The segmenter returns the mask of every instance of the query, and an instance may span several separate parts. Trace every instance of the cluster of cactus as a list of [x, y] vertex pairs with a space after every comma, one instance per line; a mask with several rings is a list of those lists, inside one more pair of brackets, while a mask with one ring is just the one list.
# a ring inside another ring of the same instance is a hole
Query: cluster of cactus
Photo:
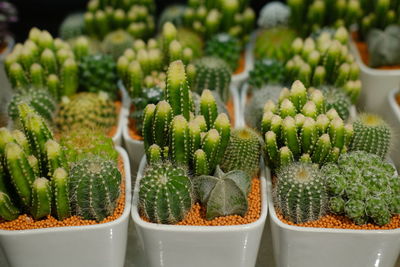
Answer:
[[207, 56], [211, 56], [218, 57], [224, 60], [228, 63], [233, 73], [237, 68], [239, 61], [241, 50], [241, 46], [239, 40], [226, 33], [221, 33], [213, 36], [206, 42], [205, 52]]
[[93, 93], [84, 92], [68, 97], [63, 97], [60, 104], [58, 113], [55, 119], [56, 126], [62, 131], [75, 130], [81, 131], [82, 128], [86, 128], [94, 130], [96, 129], [108, 132], [112, 126], [116, 125], [117, 115], [115, 106], [109, 95], [103, 92]]
[[280, 169], [277, 175], [277, 179], [273, 194], [276, 207], [282, 214], [285, 219], [297, 224], [320, 219], [327, 211], [328, 197], [326, 189], [324, 176], [317, 166], [311, 163], [305, 162], [294, 162]]
[[193, 183], [200, 202], [206, 207], [206, 219], [210, 220], [220, 216], [237, 215], [244, 216], [248, 209], [248, 204], [247, 197], [250, 191], [251, 176], [245, 172], [240, 170], [233, 170], [225, 173], [217, 166], [214, 176], [204, 175], [195, 178]]
[[320, 88], [319, 88], [322, 92], [324, 96], [326, 103], [326, 110], [335, 109], [342, 120], [346, 121], [349, 117], [350, 115], [350, 111], [352, 104], [350, 100], [350, 99], [344, 91], [334, 87], [324, 86]]
[[79, 72], [80, 84], [86, 91], [95, 93], [100, 92], [105, 92], [109, 94], [111, 98], [116, 99], [118, 90], [117, 83], [118, 78], [117, 73], [116, 64], [112, 56], [104, 54], [89, 54], [91, 55], [84, 56], [79, 64]]
[[[134, 43], [132, 48], [126, 50], [118, 60], [117, 67], [118, 74], [123, 82], [125, 87], [132, 98], [139, 97], [141, 96], [142, 88], [157, 86], [165, 89], [165, 67], [171, 62], [177, 60], [182, 60], [186, 65], [192, 60], [193, 54], [192, 49], [188, 47], [183, 47], [179, 41], [177, 41], [177, 30], [173, 24], [167, 22], [163, 27], [159, 43], [153, 39], [148, 40], [147, 44], [141, 40], [136, 40]], [[191, 78], [195, 73], [193, 65], [188, 65], [188, 70], [186, 70]]]
[[293, 41], [296, 37], [296, 33], [291, 29], [284, 27], [277, 27], [275, 28], [270, 28], [262, 30], [257, 36], [254, 47], [254, 54], [257, 59], [262, 59], [266, 58], [278, 60], [283, 62], [289, 58], [291, 54], [291, 45]]
[[332, 85], [343, 89], [348, 94], [351, 99], [352, 103], [356, 103], [361, 90], [361, 83], [359, 80], [359, 75], [360, 71], [358, 66], [353, 57], [348, 50], [347, 44], [349, 35], [345, 28], [341, 27], [334, 32], [325, 31], [321, 32], [315, 40], [310, 37], [304, 40], [300, 38], [296, 38], [293, 42], [291, 48], [292, 58], [286, 62], [286, 78], [289, 83], [299, 79], [307, 86], [311, 86], [318, 87], [322, 85]]
[[194, 79], [192, 83], [192, 90], [200, 94], [203, 90], [207, 89], [212, 90], [218, 92], [222, 100], [226, 103], [229, 99], [229, 91], [232, 71], [228, 64], [222, 59], [217, 57], [210, 57], [206, 56], [193, 61], [195, 68], [195, 72]]
[[56, 104], [55, 100], [46, 89], [30, 88], [30, 89], [18, 92], [13, 96], [8, 105], [8, 113], [10, 117], [15, 121], [18, 117], [18, 109], [17, 107], [19, 103], [23, 102], [28, 104], [41, 116], [47, 120], [47, 122], [52, 122], [54, 114], [56, 110]]
[[321, 165], [330, 162], [336, 162], [341, 153], [346, 152], [351, 142], [353, 135], [353, 128], [351, 124], [345, 124], [335, 109], [326, 110], [326, 102], [321, 91], [317, 90], [308, 91], [300, 81], [295, 81], [290, 90], [284, 88], [281, 92], [278, 103], [269, 100], [264, 107], [264, 113], [261, 124], [261, 131], [265, 139], [266, 147], [266, 158], [271, 167], [276, 168], [282, 167], [294, 161], [313, 162]]
[[25, 88], [36, 87], [40, 88], [47, 87], [51, 94], [57, 99], [64, 95], [68, 96], [74, 94], [78, 87], [78, 65], [74, 53], [69, 44], [59, 39], [55, 39], [46, 31], [41, 31], [36, 28], [32, 28], [29, 33], [29, 37], [24, 44], [16, 44], [12, 52], [6, 57], [4, 62], [6, 73], [10, 81], [13, 88]]
[[90, 35], [95, 36], [100, 39], [104, 38], [108, 33], [117, 29], [124, 29], [135, 38], [142, 38], [146, 39], [150, 37], [155, 30], [154, 13], [155, 6], [153, 0], [112, 1], [108, 0], [104, 1], [96, 0], [92, 0], [88, 2], [87, 11], [84, 15], [84, 24], [86, 33]]
[[353, 124], [354, 132], [353, 139], [350, 146], [350, 150], [358, 150], [365, 151], [369, 153], [375, 154], [382, 158], [385, 158], [391, 147], [392, 143], [392, 131], [390, 127], [382, 118], [377, 115], [373, 114], [364, 113], [359, 115], [357, 119]]
[[400, 46], [400, 25], [388, 25], [384, 30], [377, 29], [373, 29], [369, 32], [367, 37], [368, 57], [368, 62], [369, 66], [374, 67], [397, 65], [400, 65], [400, 52], [399, 54]]
[[361, 225], [370, 222], [381, 226], [389, 223], [393, 214], [400, 214], [400, 178], [396, 173], [395, 168], [390, 164], [384, 161], [378, 156], [362, 151], [355, 151], [340, 156], [337, 164], [327, 164], [321, 170], [326, 179], [326, 184], [329, 195], [329, 208], [331, 212], [345, 215], [354, 222]]
[[302, 36], [307, 36], [311, 33], [325, 27], [337, 27], [344, 26], [348, 27], [357, 21], [357, 20], [361, 15], [361, 11], [360, 2], [369, 2], [367, 1], [352, 0], [344, 1], [304, 0], [288, 0], [288, 5], [290, 9], [290, 26], [295, 29]]
[[277, 60], [268, 58], [264, 58], [255, 61], [253, 69], [249, 73], [249, 77], [248, 84], [254, 89], [259, 89], [266, 85], [276, 84], [280, 84], [284, 81], [285, 75], [285, 69], [283, 63]]
[[383, 30], [388, 26], [392, 24], [399, 24], [398, 18], [400, 9], [400, 2], [398, 1], [378, 0], [374, 1], [368, 0], [366, 1], [360, 1], [361, 7], [363, 14], [358, 23], [359, 27], [359, 34], [362, 39], [366, 39], [371, 29], [378, 29]]
[[161, 159], [166, 160], [170, 158], [173, 163], [191, 168], [196, 175], [208, 174], [213, 173], [216, 167], [221, 161], [229, 142], [230, 134], [230, 123], [226, 114], [218, 114], [218, 109], [215, 99], [210, 90], [204, 90], [200, 99], [200, 111], [198, 115], [193, 115], [194, 105], [187, 81], [184, 64], [180, 61], [174, 61], [169, 66], [167, 78], [166, 97], [166, 101], [161, 101], [157, 105], [151, 104], [146, 106], [143, 117], [142, 135], [144, 139], [144, 144], [147, 155], [150, 162]]
[[125, 31], [121, 29], [114, 31], [107, 34], [102, 42], [102, 51], [107, 54], [109, 54], [116, 60], [123, 54], [125, 50], [132, 47], [134, 42], [134, 38], [128, 33]]
[[183, 17], [185, 26], [193, 29], [207, 39], [208, 39], [215, 34], [221, 32], [225, 32], [235, 37], [244, 42], [246, 42], [249, 34], [253, 29], [255, 20], [255, 13], [248, 5], [248, 0], [219, 0], [215, 1], [201, 0], [191, 0], [188, 4]]
[[274, 28], [280, 26], [287, 26], [288, 24], [290, 13], [289, 7], [285, 4], [277, 1], [273, 1], [264, 5], [261, 10], [260, 13], [259, 17], [257, 21], [259, 28]]
[[[0, 128], [0, 156], [1, 160], [0, 167], [0, 218], [9, 221], [16, 219], [20, 214], [25, 213], [31, 215], [36, 221], [51, 215], [61, 220], [74, 215], [79, 215], [86, 219], [94, 219], [99, 221], [112, 214], [119, 194], [120, 174], [116, 166], [116, 162], [97, 158], [87, 157], [72, 164], [68, 161], [62, 146], [54, 140], [53, 134], [42, 117], [40, 117], [26, 102], [17, 105], [18, 115], [23, 131], [15, 130], [11, 132], [5, 128]], [[77, 184], [72, 181], [79, 181]]]
[[84, 34], [84, 14], [82, 13], [74, 13], [69, 15], [64, 19], [59, 28], [59, 32], [58, 34], [61, 39], [66, 40], [72, 39], [82, 35]]

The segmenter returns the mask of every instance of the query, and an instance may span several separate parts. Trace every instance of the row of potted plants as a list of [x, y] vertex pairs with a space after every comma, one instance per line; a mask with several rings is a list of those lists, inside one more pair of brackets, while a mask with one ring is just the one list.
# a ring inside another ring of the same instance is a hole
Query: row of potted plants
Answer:
[[[315, 21], [316, 15], [296, 14], [296, 10], [319, 13], [327, 8], [337, 9], [332, 2], [316, 1], [308, 10], [306, 3], [290, 1], [291, 17], [283, 4], [269, 4], [262, 10], [259, 23], [267, 28], [255, 33], [246, 47], [254, 15], [246, 1], [190, 1], [186, 7], [166, 11], [158, 36], [151, 39], [152, 21], [152, 0], [129, 3], [94, 1], [88, 3], [88, 12], [78, 18], [89, 37], [72, 35], [68, 42], [34, 28], [25, 44], [18, 44], [4, 62], [7, 75], [16, 93], [9, 106], [9, 115], [14, 121], [8, 125], [24, 132], [1, 129], [2, 198], [0, 239], [12, 266], [26, 266], [33, 263], [43, 266], [70, 265], [72, 254], [76, 265], [122, 266], [126, 247], [127, 222], [130, 211], [149, 266], [254, 266], [267, 214], [269, 208], [275, 256], [279, 266], [327, 266], [339, 264], [361, 266], [393, 266], [399, 251], [400, 180], [394, 167], [385, 160], [393, 140], [393, 134], [388, 124], [376, 114], [356, 114], [354, 107], [363, 91], [359, 65], [349, 49], [350, 35], [344, 26], [353, 22], [354, 2], [338, 17]], [[123, 148], [114, 149], [110, 136], [119, 145], [122, 127], [124, 140], [131, 162], [140, 164], [131, 207], [129, 163]], [[307, 17], [312, 21], [303, 29], [296, 29], [292, 21]], [[22, 257], [16, 251], [23, 246], [33, 257]], [[65, 249], [52, 245], [56, 236]], [[321, 29], [334, 24], [343, 25], [333, 30]], [[382, 12], [381, 2], [374, 7]], [[33, 247], [39, 241], [46, 245]], [[312, 256], [316, 252], [325, 258]], [[119, 78], [120, 92], [116, 89]], [[364, 26], [362, 36], [368, 31]]]

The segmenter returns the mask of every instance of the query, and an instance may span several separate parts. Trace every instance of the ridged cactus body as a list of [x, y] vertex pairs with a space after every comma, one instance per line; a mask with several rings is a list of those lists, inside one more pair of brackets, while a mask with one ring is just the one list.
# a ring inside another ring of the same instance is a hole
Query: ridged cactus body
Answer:
[[209, 56], [218, 57], [226, 61], [229, 65], [233, 73], [236, 70], [238, 65], [241, 51], [240, 41], [226, 33], [221, 33], [212, 37], [211, 39], [207, 41], [205, 49], [206, 55]]
[[210, 176], [204, 175], [197, 177], [194, 181], [194, 186], [201, 202], [206, 208], [206, 217], [209, 221], [216, 217], [231, 215], [238, 215], [243, 216], [246, 214], [248, 207], [247, 197], [250, 190], [251, 177], [246, 172], [239, 170], [235, 170], [224, 173], [218, 166], [215, 173], [215, 176]]
[[64, 40], [72, 39], [81, 35], [83, 35], [84, 31], [84, 18], [83, 13], [74, 13], [69, 15], [64, 19], [59, 28], [59, 36]]
[[280, 210], [285, 219], [289, 220], [295, 223], [301, 223], [316, 220], [325, 215], [327, 206], [327, 195], [324, 183], [324, 179], [318, 168], [312, 164], [297, 162], [281, 168], [277, 175], [277, 182], [274, 194], [276, 207]]
[[347, 120], [350, 114], [351, 103], [350, 99], [345, 92], [337, 88], [328, 88], [326, 87], [322, 89], [323, 94], [326, 101], [326, 109], [329, 110], [333, 108], [337, 111], [339, 115], [343, 120]]
[[159, 223], [173, 224], [182, 221], [190, 209], [194, 201], [193, 198], [192, 185], [191, 181], [186, 172], [183, 168], [176, 167], [169, 163], [164, 163], [150, 166], [145, 170], [144, 177], [140, 180], [139, 199], [139, 203], [146, 217], [152, 222]]

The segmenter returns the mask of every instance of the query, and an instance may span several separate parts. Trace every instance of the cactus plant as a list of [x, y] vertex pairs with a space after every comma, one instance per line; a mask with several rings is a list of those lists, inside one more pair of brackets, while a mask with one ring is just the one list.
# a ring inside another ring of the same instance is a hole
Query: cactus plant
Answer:
[[353, 135], [353, 127], [349, 124], [346, 126], [335, 109], [331, 109], [326, 113], [326, 102], [321, 91], [314, 90], [308, 94], [307, 90], [300, 81], [295, 81], [290, 90], [286, 89], [282, 90], [278, 103], [268, 102], [264, 108], [264, 114], [261, 123], [261, 129], [266, 145], [266, 154], [267, 160], [272, 168], [279, 168], [294, 160], [297, 161], [302, 158], [311, 158], [313, 163], [324, 164], [325, 162], [336, 161], [340, 153], [345, 152], [350, 143]]
[[260, 28], [274, 28], [280, 26], [287, 26], [289, 19], [290, 12], [288, 6], [280, 2], [274, 1], [273, 1], [264, 5], [261, 10], [260, 13], [257, 23]]
[[261, 88], [265, 85], [277, 84], [281, 84], [284, 80], [285, 70], [284, 65], [280, 62], [274, 59], [264, 58], [265, 59], [255, 60], [254, 68], [250, 71], [249, 75], [249, 79], [248, 83], [253, 87], [251, 88], [257, 89]]
[[17, 105], [22, 102], [29, 104], [37, 112], [44, 118], [49, 122], [52, 122], [53, 118], [56, 108], [56, 104], [54, 99], [49, 92], [45, 89], [41, 89], [31, 88], [30, 90], [18, 92], [13, 96], [8, 105], [8, 113], [10, 117], [14, 120], [18, 118], [18, 110]]
[[66, 40], [72, 39], [82, 35], [84, 34], [84, 14], [82, 13], [75, 13], [68, 15], [62, 22], [59, 28], [58, 32], [61, 39]]
[[339, 115], [343, 120], [347, 120], [350, 114], [351, 102], [351, 101], [345, 92], [337, 88], [329, 87], [322, 87], [321, 90], [323, 94], [326, 101], [326, 109], [329, 110], [333, 108], [337, 111]]
[[288, 28], [284, 27], [276, 27], [278, 28], [265, 29], [258, 35], [255, 42], [254, 53], [256, 59], [261, 59], [266, 58], [275, 59], [279, 61], [284, 61], [288, 59], [291, 53], [290, 48], [291, 45], [296, 36], [294, 31]]
[[103, 51], [108, 54], [112, 55], [115, 61], [116, 60], [123, 54], [125, 50], [132, 47], [134, 40], [126, 31], [122, 30], [117, 30], [107, 34], [102, 42]]
[[398, 200], [398, 196], [400, 192], [400, 178], [395, 172], [395, 168], [390, 164], [382, 160], [379, 156], [362, 151], [354, 151], [340, 156], [337, 164], [327, 164], [320, 170], [326, 178], [326, 183], [330, 199], [329, 203], [330, 211], [337, 214], [343, 214], [357, 224], [364, 224], [372, 222], [378, 225], [384, 225], [390, 222], [391, 215], [400, 213], [400, 206]]
[[204, 57], [193, 61], [196, 69], [196, 76], [193, 85], [192, 90], [200, 94], [205, 89], [214, 90], [218, 92], [224, 102], [227, 102], [229, 98], [229, 87], [231, 79], [231, 72], [230, 68], [224, 60], [218, 58], [212, 57]]
[[75, 163], [72, 167], [69, 174], [70, 178], [69, 191], [69, 196], [71, 204], [71, 209], [72, 213], [81, 216], [85, 219], [93, 219], [99, 222], [108, 216], [112, 215], [116, 206], [116, 203], [120, 194], [120, 189], [121, 175], [117, 167], [115, 162], [97, 157], [90, 158], [89, 157]]
[[220, 33], [215, 35], [208, 40], [206, 44], [205, 51], [206, 55], [209, 56], [218, 57], [226, 61], [229, 65], [233, 73], [236, 70], [238, 65], [240, 56], [241, 48], [240, 41], [226, 33]]
[[170, 22], [174, 24], [177, 28], [181, 28], [184, 24], [184, 22], [183, 18], [186, 7], [185, 5], [178, 4], [174, 4], [168, 6], [163, 10], [158, 19], [158, 28], [161, 29], [163, 25], [167, 22]]
[[296, 224], [316, 220], [325, 215], [327, 208], [327, 194], [324, 183], [324, 178], [321, 172], [317, 167], [310, 163], [296, 162], [288, 165], [278, 171], [276, 184], [274, 190], [274, 203], [277, 208], [282, 214], [284, 218]]
[[184, 47], [189, 48], [192, 50], [193, 54], [193, 59], [201, 57], [203, 54], [204, 41], [203, 40], [199, 34], [187, 28], [178, 28], [177, 31], [177, 39], [181, 44]]
[[83, 57], [79, 65], [80, 75], [80, 82], [83, 88], [90, 92], [96, 93], [102, 91], [109, 93], [112, 98], [115, 99], [117, 92], [117, 79], [116, 66], [114, 61], [112, 57], [108, 55], [98, 54], [90, 55]]
[[68, 98], [64, 97], [60, 105], [59, 111], [55, 121], [58, 128], [63, 131], [74, 129], [88, 128], [93, 129], [99, 129], [105, 131], [109, 131], [110, 128], [115, 125], [117, 116], [115, 106], [109, 97], [109, 95], [103, 92], [97, 93], [80, 93]]
[[220, 216], [235, 215], [244, 216], [247, 211], [248, 207], [247, 197], [250, 190], [251, 177], [246, 172], [239, 170], [234, 170], [224, 173], [218, 166], [214, 176], [203, 175], [195, 178], [194, 181], [194, 186], [200, 201], [206, 207], [206, 217], [208, 221]]
[[139, 205], [144, 214], [151, 222], [173, 224], [178, 222], [183, 219], [189, 211], [194, 201], [193, 194], [192, 183], [185, 169], [180, 167], [176, 167], [170, 163], [166, 162], [163, 163], [149, 166], [145, 171], [144, 175], [140, 182], [139, 193]]
[[389, 126], [382, 118], [377, 115], [373, 114], [364, 113], [359, 115], [358, 119], [354, 122], [353, 126], [354, 130], [354, 135], [353, 140], [350, 146], [350, 150], [360, 150], [365, 151], [369, 153], [375, 154], [383, 158], [386, 156], [391, 146], [392, 139], [392, 132]]
[[400, 25], [390, 25], [383, 30], [374, 29], [369, 32], [367, 37], [368, 55], [368, 62], [371, 67], [376, 67], [385, 66], [396, 65], [400, 64], [400, 53], [398, 53], [400, 46], [400, 37], [399, 39], [400, 31]]
[[252, 129], [248, 128], [239, 128], [232, 131], [230, 141], [222, 160], [221, 165], [222, 170], [228, 172], [234, 170], [241, 170], [247, 173], [251, 177], [255, 176], [259, 170], [259, 164], [262, 148], [262, 139], [260, 135]]

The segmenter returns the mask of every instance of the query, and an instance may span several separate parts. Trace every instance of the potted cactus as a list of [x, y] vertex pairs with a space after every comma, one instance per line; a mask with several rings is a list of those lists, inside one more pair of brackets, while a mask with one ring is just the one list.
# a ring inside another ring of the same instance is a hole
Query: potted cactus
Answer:
[[[275, 259], [278, 266], [335, 266], [339, 265], [366, 266], [373, 266], [379, 258], [381, 266], [393, 266], [398, 257], [400, 228], [399, 221], [400, 203], [399, 199], [400, 179], [394, 167], [384, 159], [387, 154], [392, 136], [390, 129], [384, 121], [376, 115], [362, 113], [353, 124], [345, 123], [335, 108], [326, 109], [327, 104], [322, 92], [318, 90], [307, 90], [301, 82], [296, 81], [289, 90], [283, 90], [277, 102], [267, 101], [261, 123], [261, 129], [265, 142], [265, 158], [269, 168], [267, 191], [269, 198], [270, 219]], [[314, 252], [324, 257], [313, 257]], [[382, 249], [386, 256], [382, 257]]]
[[198, 110], [191, 105], [184, 64], [180, 61], [175, 61], [170, 64], [167, 74], [166, 100], [146, 106], [143, 117], [143, 131], [146, 156], [141, 161], [134, 194], [132, 216], [145, 252], [145, 257], [149, 266], [169, 265], [174, 266], [202, 266], [206, 265], [219, 266], [254, 266], [267, 211], [263, 188], [264, 184], [263, 178], [258, 178], [262, 141], [258, 133], [248, 128], [232, 129], [227, 115], [219, 112], [213, 94], [208, 90], [203, 91]]
[[366, 110], [364, 111], [377, 113], [383, 116], [386, 104], [386, 97], [390, 90], [397, 87], [400, 80], [400, 72], [399, 68], [400, 62], [398, 51], [400, 44], [399, 36], [400, 28], [398, 21], [396, 19], [398, 16], [399, 4], [395, 1], [378, 0], [373, 2], [365, 1], [361, 1], [361, 6], [364, 16], [358, 21], [358, 31], [352, 33], [351, 49], [361, 70], [361, 78], [364, 88], [361, 97], [360, 106]]
[[[35, 265], [40, 266], [87, 266], [123, 266], [125, 255], [130, 204], [130, 169], [126, 153], [121, 147], [115, 150], [112, 140], [102, 134], [89, 131], [85, 132], [86, 142], [82, 142], [81, 137], [76, 135], [67, 135], [56, 141], [52, 132], [44, 119], [31, 107], [24, 102], [17, 105], [19, 123], [24, 131], [0, 128], [1, 155], [2, 160], [0, 174], [0, 244], [10, 265], [15, 266]], [[26, 255], [20, 256], [21, 249], [25, 251]]]

